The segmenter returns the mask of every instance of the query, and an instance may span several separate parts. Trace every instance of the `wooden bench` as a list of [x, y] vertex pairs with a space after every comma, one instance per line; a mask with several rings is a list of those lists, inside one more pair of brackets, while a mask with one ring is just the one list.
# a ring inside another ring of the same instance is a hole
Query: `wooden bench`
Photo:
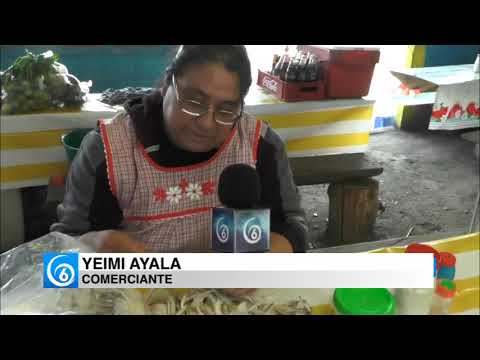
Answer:
[[339, 155], [331, 155], [310, 157], [290, 158], [290, 163], [296, 185], [300, 186], [321, 184], [330, 183], [336, 183], [363, 178], [369, 178], [380, 175], [383, 171], [383, 168], [377, 165], [365, 154], [341, 154]]
[[[379, 175], [383, 172], [383, 168], [379, 166], [365, 154], [343, 154], [339, 155], [296, 158], [291, 158], [290, 162], [295, 183], [299, 186], [322, 184], [330, 183], [328, 191], [329, 201], [328, 241], [330, 245], [342, 245], [368, 241], [374, 225], [379, 207], [378, 192], [378, 182], [371, 178]], [[311, 240], [316, 241], [315, 237], [319, 236], [318, 232], [311, 231]]]

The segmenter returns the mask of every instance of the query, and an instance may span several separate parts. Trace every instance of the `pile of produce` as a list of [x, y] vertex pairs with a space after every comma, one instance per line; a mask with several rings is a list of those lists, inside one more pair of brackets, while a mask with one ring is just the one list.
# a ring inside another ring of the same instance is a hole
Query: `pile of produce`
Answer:
[[124, 88], [115, 90], [110, 88], [105, 90], [101, 95], [100, 100], [102, 102], [112, 106], [123, 105], [127, 101], [134, 98], [152, 94], [155, 90], [154, 88], [150, 88], [138, 87], [135, 88], [131, 87]]
[[265, 299], [256, 299], [252, 297], [232, 298], [215, 289], [62, 289], [60, 298], [56, 304], [56, 310], [62, 313], [87, 314], [122, 315], [304, 315], [311, 314], [311, 306], [301, 297], [286, 304], [281, 304]]
[[80, 82], [74, 75], [70, 74], [65, 66], [58, 62], [59, 56], [51, 51], [36, 55], [26, 49], [26, 54], [16, 59], [14, 63], [7, 69], [0, 73], [1, 87], [1, 101], [2, 105], [1, 110], [2, 114], [20, 114], [46, 110], [76, 109], [81, 107], [86, 100], [91, 82]]
[[[304, 315], [312, 313], [309, 305], [305, 300], [300, 298], [285, 304], [280, 304], [263, 299], [257, 299], [248, 296], [234, 299], [215, 289], [192, 289], [182, 294], [177, 294], [165, 296], [165, 289], [154, 289], [146, 298], [146, 306], [148, 313], [156, 315]], [[127, 309], [128, 313], [130, 303], [128, 297], [124, 296], [122, 301], [116, 303], [115, 312], [121, 314]]]

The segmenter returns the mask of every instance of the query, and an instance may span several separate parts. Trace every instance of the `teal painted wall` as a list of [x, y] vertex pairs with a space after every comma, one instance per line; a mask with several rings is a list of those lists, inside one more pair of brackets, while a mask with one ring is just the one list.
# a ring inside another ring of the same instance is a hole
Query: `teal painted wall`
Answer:
[[177, 47], [176, 45], [1, 45], [0, 50], [0, 69], [4, 70], [11, 65], [17, 57], [23, 55], [26, 49], [36, 53], [52, 50], [60, 55], [60, 62], [66, 65], [70, 72], [82, 81], [92, 80], [93, 84], [90, 92], [101, 92], [107, 88], [138, 87], [150, 87], [155, 86], [157, 82], [162, 76], [163, 72], [175, 55]]
[[480, 45], [426, 45], [425, 67], [436, 66], [456, 65], [474, 63], [478, 52], [480, 49]]

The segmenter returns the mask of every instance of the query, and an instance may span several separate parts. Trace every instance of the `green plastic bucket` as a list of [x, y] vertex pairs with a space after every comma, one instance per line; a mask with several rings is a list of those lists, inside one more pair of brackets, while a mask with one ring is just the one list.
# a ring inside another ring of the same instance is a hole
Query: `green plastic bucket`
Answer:
[[62, 135], [61, 140], [66, 152], [68, 160], [71, 163], [79, 149], [83, 139], [89, 132], [94, 129], [88, 128], [83, 129], [77, 129], [73, 130], [66, 134]]

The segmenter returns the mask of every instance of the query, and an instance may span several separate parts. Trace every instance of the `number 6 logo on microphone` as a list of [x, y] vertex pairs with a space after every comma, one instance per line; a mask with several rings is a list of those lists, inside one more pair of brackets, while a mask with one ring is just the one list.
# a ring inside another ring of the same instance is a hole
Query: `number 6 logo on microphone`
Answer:
[[244, 238], [246, 242], [252, 245], [257, 243], [261, 240], [262, 236], [262, 231], [261, 227], [257, 224], [252, 223], [256, 220], [258, 224], [258, 219], [255, 217], [250, 217], [245, 223], [243, 229], [243, 238]]
[[220, 217], [217, 222], [216, 225], [216, 235], [219, 241], [223, 243], [227, 242], [229, 238], [229, 230], [228, 226], [224, 223], [224, 217]]

